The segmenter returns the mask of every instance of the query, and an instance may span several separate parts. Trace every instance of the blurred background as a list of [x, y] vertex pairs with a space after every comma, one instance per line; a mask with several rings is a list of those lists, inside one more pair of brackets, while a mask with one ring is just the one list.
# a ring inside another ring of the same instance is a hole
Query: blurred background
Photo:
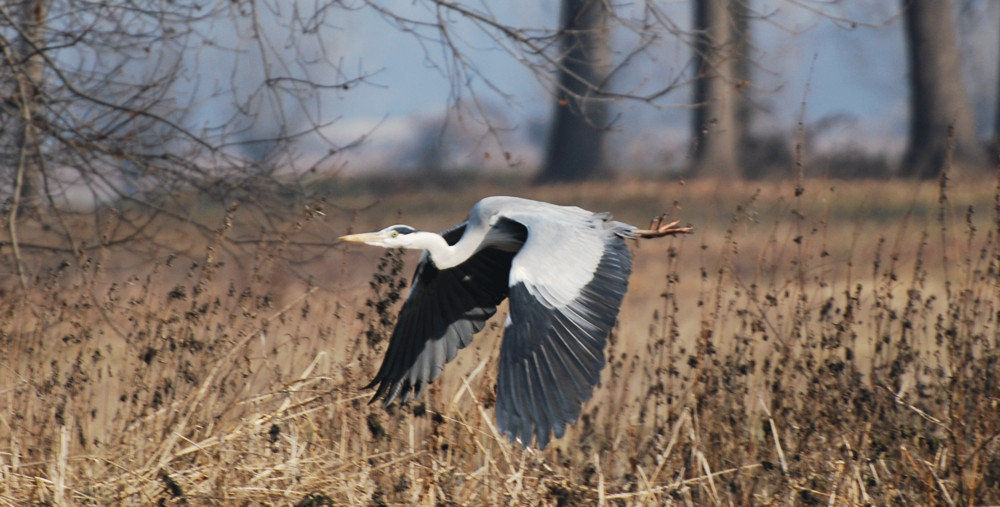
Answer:
[[82, 2], [63, 0], [5, 0], [0, 20], [4, 64], [0, 70], [0, 152], [5, 208], [29, 216], [41, 207], [71, 211], [122, 200], [144, 207], [166, 206], [170, 193], [191, 191], [226, 200], [276, 187], [299, 196], [314, 178], [427, 176], [444, 173], [486, 174], [537, 183], [620, 177], [784, 178], [795, 175], [841, 178], [937, 177], [947, 158], [957, 174], [991, 167], [1000, 117], [1000, 4], [987, 0], [932, 1], [708, 0], [625, 3], [579, 0], [518, 5], [448, 1], [382, 2], [378, 1]]

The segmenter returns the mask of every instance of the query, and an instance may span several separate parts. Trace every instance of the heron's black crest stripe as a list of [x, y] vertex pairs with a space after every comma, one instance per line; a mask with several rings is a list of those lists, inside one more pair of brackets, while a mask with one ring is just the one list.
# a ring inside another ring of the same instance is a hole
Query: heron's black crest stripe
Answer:
[[500, 368], [498, 376], [496, 415], [499, 430], [512, 440], [519, 439], [526, 447], [535, 438], [540, 449], [546, 447], [552, 434], [557, 438], [562, 436], [567, 425], [577, 420], [583, 403], [591, 397], [605, 363], [604, 350], [609, 335], [615, 323], [631, 271], [631, 256], [623, 240], [617, 236], [607, 239], [605, 251], [592, 278], [572, 303], [562, 308], [552, 309], [536, 299], [531, 290], [521, 282], [509, 288], [511, 319], [501, 346]]
[[403, 235], [410, 234], [418, 231], [410, 226], [401, 225], [392, 227], [392, 230], [400, 234], [405, 234]]

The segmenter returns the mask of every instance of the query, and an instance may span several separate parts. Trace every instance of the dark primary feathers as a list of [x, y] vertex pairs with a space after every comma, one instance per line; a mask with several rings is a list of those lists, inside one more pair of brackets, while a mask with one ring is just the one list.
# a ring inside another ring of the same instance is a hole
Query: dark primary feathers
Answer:
[[533, 295], [526, 282], [519, 283], [510, 288], [510, 321], [501, 346], [496, 412], [498, 428], [512, 440], [519, 437], [523, 443], [529, 443], [535, 435], [539, 448], [546, 448], [551, 430], [557, 439], [563, 436], [566, 426], [576, 421], [580, 413], [582, 403], [590, 399], [605, 364], [604, 348], [608, 337], [615, 323], [631, 271], [631, 256], [624, 242], [620, 240], [611, 242], [601, 259], [593, 280], [585, 286], [576, 300], [562, 308], [547, 308], [546, 302]]
[[[383, 362], [373, 381], [364, 388], [379, 386], [371, 401], [384, 397], [384, 405], [388, 405], [399, 395], [404, 403], [410, 399], [411, 394], [419, 395], [428, 383], [438, 378], [445, 364], [456, 356], [458, 349], [464, 348], [471, 343], [473, 335], [484, 327], [486, 320], [495, 314], [497, 305], [507, 296], [507, 278], [514, 253], [493, 249], [484, 249], [459, 266], [445, 270], [438, 270], [425, 252], [415, 272], [410, 292], [400, 312]], [[463, 223], [441, 233], [451, 246], [460, 239], [467, 225]]]

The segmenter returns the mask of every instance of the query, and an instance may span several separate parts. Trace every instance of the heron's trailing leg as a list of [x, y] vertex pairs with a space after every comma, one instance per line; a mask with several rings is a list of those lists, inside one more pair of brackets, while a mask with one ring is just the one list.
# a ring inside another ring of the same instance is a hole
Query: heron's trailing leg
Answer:
[[636, 237], [643, 238], [653, 238], [691, 233], [694, 229], [689, 226], [679, 227], [679, 220], [664, 224], [666, 215], [662, 215], [653, 219], [650, 224], [649, 229], [645, 230], [636, 230], [632, 232]]

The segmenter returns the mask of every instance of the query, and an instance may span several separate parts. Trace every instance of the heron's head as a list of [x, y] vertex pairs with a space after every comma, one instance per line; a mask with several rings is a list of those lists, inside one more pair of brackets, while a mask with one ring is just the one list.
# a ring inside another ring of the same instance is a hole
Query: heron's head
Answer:
[[420, 233], [415, 229], [406, 225], [394, 225], [377, 232], [364, 233], [348, 235], [340, 237], [339, 240], [349, 242], [356, 242], [386, 248], [414, 248], [415, 233]]

